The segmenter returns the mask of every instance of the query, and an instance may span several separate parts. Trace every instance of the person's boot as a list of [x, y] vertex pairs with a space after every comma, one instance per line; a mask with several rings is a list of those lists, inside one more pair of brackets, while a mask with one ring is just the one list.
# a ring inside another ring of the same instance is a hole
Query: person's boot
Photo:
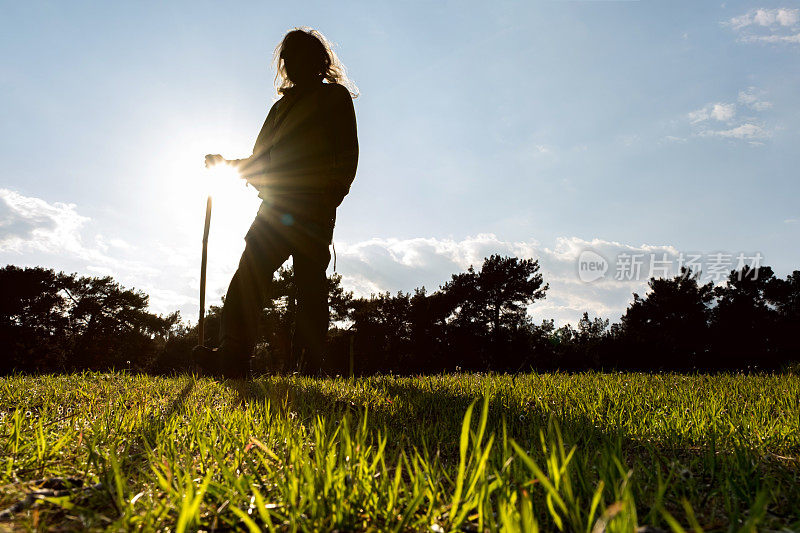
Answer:
[[213, 348], [202, 345], [197, 345], [192, 349], [191, 356], [191, 361], [195, 371], [200, 375], [209, 376], [214, 376], [219, 374], [219, 363], [221, 356], [217, 348]]
[[296, 357], [298, 372], [301, 376], [320, 378], [328, 377], [325, 361], [324, 353], [320, 351], [305, 347], [300, 350]]
[[192, 358], [195, 365], [202, 374], [207, 376], [224, 378], [229, 379], [246, 379], [249, 374], [249, 358], [246, 353], [239, 351], [234, 352], [224, 346], [219, 348], [214, 348], [198, 345], [193, 348], [192, 353]]

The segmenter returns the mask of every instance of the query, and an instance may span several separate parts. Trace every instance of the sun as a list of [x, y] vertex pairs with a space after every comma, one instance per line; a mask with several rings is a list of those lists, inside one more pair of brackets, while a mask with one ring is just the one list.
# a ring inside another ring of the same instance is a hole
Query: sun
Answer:
[[201, 185], [207, 193], [213, 197], [225, 198], [233, 194], [234, 195], [246, 188], [246, 183], [240, 176], [238, 171], [233, 167], [227, 164], [221, 163], [204, 170], [202, 173], [203, 177], [201, 181]]
[[219, 152], [237, 155], [237, 144], [209, 133], [202, 135], [190, 131], [186, 136], [169, 140], [160, 147], [160, 151], [144, 161], [140, 171], [149, 187], [148, 203], [142, 207], [142, 217], [150, 219], [163, 235], [157, 238], [172, 239], [182, 254], [198, 252], [203, 230], [207, 197], [211, 196], [213, 205], [210, 225], [209, 270], [209, 286], [213, 286], [217, 278], [229, 278], [235, 268], [245, 242], [244, 237], [252, 223], [261, 203], [258, 192], [243, 179], [234, 167], [223, 163], [207, 169], [204, 164], [204, 156], [212, 151], [209, 147], [219, 148]]
[[217, 234], [224, 235], [225, 239], [234, 238], [236, 233], [245, 231], [251, 222], [260, 201], [255, 190], [247, 184], [234, 167], [223, 163], [201, 171], [201, 178], [199, 182], [203, 194], [211, 196], [213, 203], [212, 228], [217, 228]]

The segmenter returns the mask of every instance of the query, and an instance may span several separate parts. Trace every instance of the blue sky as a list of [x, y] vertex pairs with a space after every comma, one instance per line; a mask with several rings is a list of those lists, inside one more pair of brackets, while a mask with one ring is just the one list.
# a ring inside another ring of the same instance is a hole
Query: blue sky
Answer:
[[[456, 272], [494, 252], [538, 258], [551, 287], [547, 299], [532, 307], [533, 316], [574, 322], [583, 310], [617, 320], [634, 292], [643, 292], [651, 253], [674, 261], [691, 252], [710, 262], [711, 255], [758, 257], [782, 275], [800, 267], [800, 154], [800, 2], [618, 2], [612, 1], [339, 3], [193, 2], [52, 2], [4, 3], [0, 29], [0, 263], [44, 266], [92, 275], [107, 274], [149, 293], [155, 311], [181, 310], [185, 318], [195, 320], [203, 210], [208, 178], [201, 165], [204, 153], [247, 156], [274, 97], [271, 53], [284, 33], [296, 25], [315, 26], [331, 39], [362, 93], [355, 103], [362, 151], [356, 182], [339, 211], [336, 233], [337, 267], [347, 287], [361, 294], [382, 290], [434, 289]], [[255, 193], [229, 179], [223, 189], [217, 182], [210, 248], [209, 285], [212, 304], [223, 294], [243, 246], [242, 237], [258, 205]], [[600, 254], [609, 264], [605, 277], [591, 282], [580, 280], [578, 258], [585, 249]], [[616, 276], [622, 254], [644, 258], [643, 276]]]

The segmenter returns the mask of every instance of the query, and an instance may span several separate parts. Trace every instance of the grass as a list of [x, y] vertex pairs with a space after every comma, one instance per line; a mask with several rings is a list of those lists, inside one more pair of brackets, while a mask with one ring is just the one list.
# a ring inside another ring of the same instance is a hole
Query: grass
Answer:
[[0, 516], [0, 529], [212, 530], [216, 529], [432, 531], [632, 531], [642, 526], [675, 531], [755, 531], [800, 529], [800, 378], [792, 375], [556, 374], [510, 376], [464, 374], [409, 378], [383, 376], [352, 380], [267, 377], [248, 382], [218, 382], [186, 376], [167, 378], [118, 373], [0, 377], [0, 508], [14, 511]]

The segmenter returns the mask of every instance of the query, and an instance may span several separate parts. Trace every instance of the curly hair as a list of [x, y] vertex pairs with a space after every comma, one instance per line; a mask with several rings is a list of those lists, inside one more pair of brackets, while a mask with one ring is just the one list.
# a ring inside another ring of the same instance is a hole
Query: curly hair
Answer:
[[309, 61], [313, 63], [320, 78], [330, 83], [337, 83], [343, 85], [349, 92], [352, 98], [356, 98], [359, 93], [355, 84], [348, 78], [346, 69], [335, 53], [332, 45], [321, 32], [309, 27], [297, 27], [288, 32], [275, 49], [273, 61], [276, 69], [275, 83], [277, 94], [282, 95], [289, 94], [294, 86], [286, 71], [284, 56], [288, 50], [301, 54], [304, 61]]

